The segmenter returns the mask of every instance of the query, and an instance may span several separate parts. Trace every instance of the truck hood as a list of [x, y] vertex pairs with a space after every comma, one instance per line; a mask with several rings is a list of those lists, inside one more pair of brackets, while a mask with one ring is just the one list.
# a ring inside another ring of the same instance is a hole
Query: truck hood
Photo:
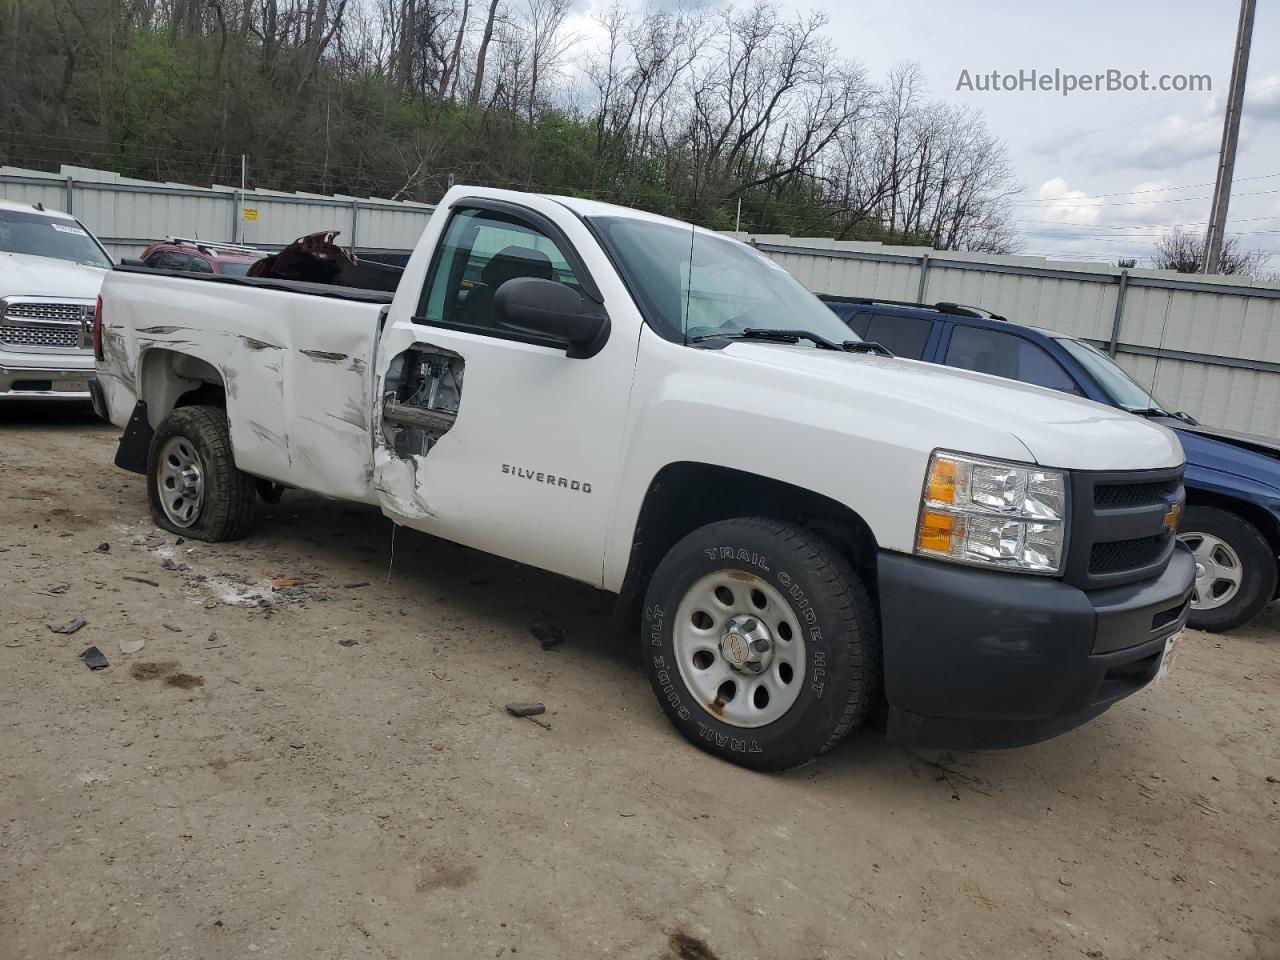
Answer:
[[1172, 428], [1179, 438], [1186, 454], [1188, 469], [1196, 468], [1233, 476], [1280, 491], [1280, 443], [1272, 439], [1203, 425], [1190, 425], [1178, 420], [1162, 419], [1162, 423]]
[[68, 297], [92, 299], [97, 297], [102, 283], [107, 273], [105, 269], [53, 258], [6, 252], [0, 252], [0, 297], [15, 295]]
[[[871, 403], [898, 404], [947, 412], [1015, 437], [1039, 465], [1086, 470], [1132, 470], [1171, 467], [1185, 462], [1182, 447], [1172, 431], [1125, 412], [1070, 395], [997, 377], [923, 362], [865, 354], [839, 353], [796, 346], [736, 341], [724, 349], [744, 360], [850, 386], [872, 398]], [[940, 437], [937, 446], [947, 448], [946, 437]]]

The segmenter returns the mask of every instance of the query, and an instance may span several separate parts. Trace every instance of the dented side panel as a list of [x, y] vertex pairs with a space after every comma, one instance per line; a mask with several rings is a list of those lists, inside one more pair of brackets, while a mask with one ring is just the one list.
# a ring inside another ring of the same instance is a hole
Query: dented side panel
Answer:
[[[155, 396], [169, 401], [149, 405], [154, 426], [169, 413], [173, 398], [209, 379], [191, 379], [192, 370], [214, 370], [224, 390], [236, 465], [252, 475], [344, 499], [375, 502], [368, 398], [371, 392], [369, 364], [378, 332], [379, 305], [268, 289], [215, 284], [168, 275], [112, 272], [103, 285], [105, 359], [98, 367], [112, 422], [124, 424], [138, 397]], [[176, 357], [193, 357], [204, 365], [175, 362]], [[162, 388], [164, 377], [178, 381]]]

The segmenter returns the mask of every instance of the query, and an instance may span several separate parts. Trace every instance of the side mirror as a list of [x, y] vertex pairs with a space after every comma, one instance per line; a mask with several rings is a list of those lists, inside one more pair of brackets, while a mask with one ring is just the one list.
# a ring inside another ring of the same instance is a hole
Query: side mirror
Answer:
[[122, 257], [119, 262], [122, 266], [139, 267], [144, 267], [147, 265], [140, 258], [128, 257]]
[[524, 277], [508, 280], [499, 286], [493, 297], [493, 316], [501, 326], [525, 333], [548, 337], [566, 344], [568, 357], [581, 359], [593, 356], [602, 349], [609, 336], [610, 322], [605, 310], [569, 286], [551, 280]]

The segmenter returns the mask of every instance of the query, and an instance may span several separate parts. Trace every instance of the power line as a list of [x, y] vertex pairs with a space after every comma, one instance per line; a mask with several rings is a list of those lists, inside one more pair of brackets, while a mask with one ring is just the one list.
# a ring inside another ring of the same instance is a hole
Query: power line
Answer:
[[[1199, 183], [1164, 187], [1147, 188], [1142, 190], [1120, 191], [1108, 193], [1055, 198], [1051, 197], [1043, 198], [1034, 198], [1024, 201], [1013, 201], [1020, 203], [1048, 203], [1095, 199], [1119, 196], [1131, 196], [1152, 193], [1165, 193], [1170, 191], [1196, 188], [1215, 185], [1213, 180]], [[1280, 177], [1280, 171], [1248, 177], [1238, 178], [1236, 182], [1244, 182], [1268, 179]]]

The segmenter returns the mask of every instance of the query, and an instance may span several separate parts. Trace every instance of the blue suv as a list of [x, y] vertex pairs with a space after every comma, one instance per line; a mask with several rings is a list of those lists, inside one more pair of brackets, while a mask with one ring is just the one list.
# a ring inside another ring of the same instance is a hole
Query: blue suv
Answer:
[[945, 302], [932, 305], [825, 295], [821, 298], [863, 340], [879, 343], [895, 355], [994, 375], [1066, 392], [1143, 416], [1176, 431], [1185, 451], [1187, 507], [1179, 525], [1179, 536], [1196, 556], [1196, 578], [1188, 625], [1204, 630], [1225, 631], [1249, 621], [1277, 596], [1277, 558], [1280, 553], [1280, 444], [1271, 440], [1203, 426], [1187, 413], [1170, 411], [1104, 353], [1079, 338], [1018, 324], [983, 309]]

